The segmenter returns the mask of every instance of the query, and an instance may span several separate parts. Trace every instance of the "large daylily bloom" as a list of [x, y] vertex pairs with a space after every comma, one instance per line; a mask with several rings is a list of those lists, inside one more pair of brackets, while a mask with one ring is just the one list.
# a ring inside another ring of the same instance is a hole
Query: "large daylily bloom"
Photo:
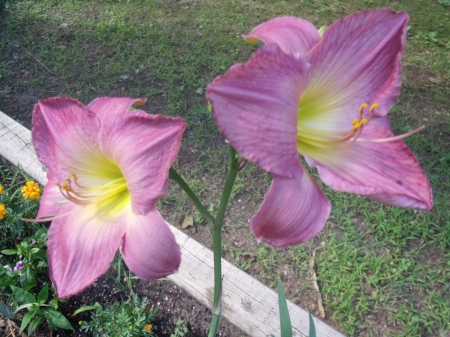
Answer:
[[128, 98], [97, 98], [86, 107], [74, 99], [57, 97], [39, 101], [34, 108], [32, 124], [32, 140], [39, 159], [48, 169], [47, 174], [48, 179], [41, 201], [37, 219], [52, 220], [48, 235], [48, 254], [50, 274], [59, 298], [68, 297], [79, 292], [91, 284], [106, 271], [119, 248], [127, 266], [137, 275], [146, 279], [156, 279], [175, 272], [180, 264], [180, 250], [172, 233], [155, 207], [155, 201], [167, 193], [168, 183], [168, 172], [178, 153], [182, 135], [186, 125], [183, 119], [151, 115], [139, 110], [130, 110], [132, 105], [142, 105], [145, 101]]
[[416, 158], [400, 138], [393, 135], [387, 113], [397, 99], [401, 85], [401, 58], [405, 45], [408, 16], [406, 12], [395, 12], [389, 9], [375, 9], [350, 15], [339, 20], [325, 30], [322, 37], [310, 22], [294, 17], [282, 17], [263, 23], [245, 37], [250, 43], [260, 39], [264, 44], [247, 63], [234, 65], [227, 74], [217, 77], [208, 87], [207, 98], [211, 102], [216, 123], [229, 142], [247, 159], [255, 162], [273, 175], [273, 182], [259, 210], [252, 219], [251, 226], [256, 237], [275, 246], [285, 246], [307, 241], [322, 229], [330, 212], [330, 202], [301, 163], [298, 154], [302, 154], [309, 165], [316, 168], [322, 181], [335, 190], [361, 194], [378, 201], [395, 206], [431, 209], [433, 204], [429, 182]]

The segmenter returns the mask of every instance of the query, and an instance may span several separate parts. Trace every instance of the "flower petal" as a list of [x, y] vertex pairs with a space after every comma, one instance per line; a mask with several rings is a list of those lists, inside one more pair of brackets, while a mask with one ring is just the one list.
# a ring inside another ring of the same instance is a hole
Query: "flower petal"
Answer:
[[280, 17], [268, 21], [254, 28], [249, 35], [244, 35], [244, 38], [250, 43], [260, 40], [267, 44], [274, 43], [278, 45], [283, 51], [287, 53], [303, 55], [319, 42], [320, 38], [318, 31], [314, 25], [310, 22], [296, 17]]
[[53, 170], [48, 170], [47, 175], [48, 181], [44, 188], [43, 193], [40, 200], [39, 206], [39, 210], [37, 216], [39, 218], [53, 216], [69, 212], [72, 208], [69, 201], [65, 198], [63, 196], [59, 188], [53, 183], [63, 181], [66, 177], [61, 175], [59, 176], [55, 174]]
[[38, 156], [39, 160], [51, 170], [69, 172], [73, 172], [75, 168], [79, 168], [82, 163], [90, 162], [100, 154], [98, 146], [97, 136], [100, 125], [98, 119], [87, 111], [86, 107], [75, 99], [55, 97], [39, 101], [35, 106], [32, 119], [32, 139], [34, 147]]
[[131, 198], [132, 207], [135, 214], [145, 214], [154, 207], [155, 199], [167, 195], [168, 172], [178, 153], [181, 143], [181, 138], [186, 125], [185, 121], [181, 117], [173, 118], [156, 115], [150, 115], [143, 111], [135, 110], [125, 114], [109, 116], [103, 120], [102, 127], [99, 136], [99, 140], [103, 155], [119, 166], [126, 181]]
[[306, 93], [302, 96], [299, 114], [302, 122], [312, 127], [324, 130], [334, 130], [347, 131], [351, 126], [351, 121], [358, 117], [358, 109], [364, 103], [372, 104], [377, 102], [380, 106], [374, 111], [376, 116], [384, 116], [396, 101], [401, 87], [401, 58], [405, 45], [408, 17], [406, 12], [395, 12], [389, 9], [374, 9], [350, 15], [342, 19], [336, 21], [333, 25], [326, 29], [322, 39], [306, 56], [306, 60], [311, 63], [311, 75], [310, 84]]
[[227, 74], [217, 77], [207, 88], [207, 99], [212, 103], [214, 119], [220, 130], [235, 148], [246, 158], [257, 163], [264, 169], [278, 175], [288, 177], [296, 177], [301, 167], [296, 146], [297, 138], [297, 118], [299, 98], [308, 81], [308, 65], [302, 59], [282, 52], [280, 48], [272, 44], [261, 47], [245, 65], [241, 64], [233, 66]]
[[132, 98], [122, 98], [100, 97], [92, 101], [87, 107], [90, 112], [94, 114], [101, 120], [106, 117], [111, 115], [120, 114], [130, 111], [131, 106], [141, 106], [145, 104], [146, 100], [145, 98], [136, 99]]
[[176, 242], [174, 236], [158, 211], [154, 208], [147, 215], [139, 215], [129, 214], [128, 225], [122, 246], [120, 248], [126, 264], [136, 275], [145, 279], [155, 279], [164, 277], [177, 271], [181, 261], [181, 255], [180, 248]]
[[108, 269], [121, 242], [126, 228], [126, 212], [116, 218], [103, 218], [94, 212], [97, 210], [71, 205], [80, 210], [61, 219], [53, 220], [48, 233], [48, 253], [50, 276], [54, 284], [59, 298], [65, 298], [80, 292], [91, 284]]
[[335, 190], [342, 191], [364, 195], [372, 199], [391, 205], [403, 207], [420, 208], [430, 210], [433, 206], [432, 193], [429, 182], [417, 159], [408, 147], [400, 140], [388, 142], [365, 142], [364, 139], [376, 139], [393, 137], [392, 132], [377, 125], [366, 125], [359, 139], [350, 146], [345, 148], [337, 148], [333, 151], [327, 151], [319, 150], [313, 159], [305, 156], [309, 165], [317, 168], [322, 181]]
[[318, 186], [308, 172], [304, 171], [301, 177], [292, 179], [283, 178], [275, 175], [270, 189], [267, 193], [259, 210], [253, 217], [251, 221], [251, 227], [253, 232], [257, 239], [277, 247], [281, 247], [285, 246], [298, 244], [309, 240], [320, 232], [329, 216], [331, 209], [331, 205], [328, 199]]

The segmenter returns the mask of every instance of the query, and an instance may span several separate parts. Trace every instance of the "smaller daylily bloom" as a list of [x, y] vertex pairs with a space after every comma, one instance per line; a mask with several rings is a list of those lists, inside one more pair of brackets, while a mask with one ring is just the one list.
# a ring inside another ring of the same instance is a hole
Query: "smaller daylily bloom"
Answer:
[[41, 191], [38, 185], [38, 184], [33, 181], [27, 181], [25, 186], [21, 189], [24, 198], [28, 198], [32, 200], [39, 199], [40, 195], [41, 195]]
[[132, 106], [143, 105], [145, 101], [141, 99], [121, 98], [97, 98], [86, 107], [75, 99], [55, 97], [39, 101], [34, 108], [32, 124], [32, 141], [39, 159], [48, 169], [47, 174], [48, 180], [43, 193], [38, 214], [38, 220], [53, 220], [48, 232], [48, 254], [50, 274], [59, 298], [68, 297], [81, 291], [90, 285], [107, 270], [118, 248], [130, 270], [140, 277], [147, 279], [161, 278], [177, 271], [181, 260], [180, 249], [172, 233], [155, 206], [157, 199], [167, 194], [168, 185], [168, 171], [177, 156], [186, 124], [183, 119], [152, 115], [140, 110], [131, 110]]
[[1, 184], [0, 187], [0, 194], [2, 194], [4, 189], [3, 190], [3, 186]]
[[2, 220], [7, 213], [6, 208], [4, 204], [0, 204], [0, 220]]
[[429, 182], [414, 155], [401, 139], [418, 131], [420, 128], [402, 136], [393, 135], [387, 114], [397, 99], [401, 85], [401, 59], [406, 39], [408, 14], [387, 9], [375, 9], [353, 14], [338, 20], [320, 32], [308, 21], [293, 17], [276, 18], [260, 25], [243, 38], [250, 42], [260, 40], [265, 43], [246, 64], [235, 64], [227, 74], [217, 77], [207, 88], [207, 99], [211, 102], [215, 121], [229, 142], [247, 159], [253, 161], [273, 175], [274, 180], [259, 210], [251, 220], [252, 231], [258, 239], [276, 246], [291, 245], [307, 241], [322, 229], [330, 213], [331, 204], [298, 158], [301, 153], [309, 166], [317, 168], [321, 180], [335, 190], [359, 194], [395, 206], [431, 209], [433, 204]]

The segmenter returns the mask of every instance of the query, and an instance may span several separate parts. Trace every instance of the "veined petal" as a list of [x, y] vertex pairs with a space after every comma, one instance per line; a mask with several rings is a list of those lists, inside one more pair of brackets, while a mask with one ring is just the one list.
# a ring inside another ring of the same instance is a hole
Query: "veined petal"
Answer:
[[267, 193], [259, 210], [253, 217], [251, 221], [251, 228], [256, 238], [277, 247], [281, 247], [285, 246], [298, 244], [309, 240], [320, 232], [329, 216], [331, 209], [331, 205], [328, 199], [318, 186], [309, 173], [303, 170], [303, 174], [299, 177], [291, 179], [280, 177], [275, 175], [270, 189]]
[[309, 65], [299, 58], [285, 53], [276, 45], [272, 44], [261, 47], [245, 65], [241, 64], [233, 66], [227, 74], [217, 77], [208, 87], [206, 97], [212, 103], [214, 119], [220, 130], [233, 146], [246, 158], [257, 163], [264, 169], [275, 174], [286, 177], [296, 177], [301, 167], [296, 146], [297, 138], [297, 114], [300, 95], [308, 83], [308, 71]]
[[406, 12], [395, 12], [389, 9], [375, 9], [353, 14], [336, 21], [333, 25], [326, 29], [322, 39], [306, 56], [307, 61], [311, 63], [311, 75], [310, 84], [300, 103], [299, 117], [305, 125], [324, 130], [335, 130], [344, 131], [348, 130], [352, 120], [358, 117], [358, 110], [362, 103], [374, 104], [378, 102], [379, 106], [374, 112], [375, 116], [384, 116], [393, 105], [398, 96], [401, 84], [401, 58], [405, 45], [408, 16]]
[[320, 38], [318, 31], [314, 25], [310, 22], [296, 17], [280, 17], [268, 21], [254, 28], [249, 35], [244, 35], [244, 38], [250, 43], [260, 40], [267, 44], [274, 43], [278, 45], [284, 52], [294, 54], [303, 55], [319, 42]]
[[54, 185], [55, 182], [60, 182], [65, 180], [66, 176], [56, 176], [51, 169], [47, 173], [48, 182], [45, 186], [40, 200], [39, 209], [37, 216], [38, 218], [47, 217], [68, 213], [74, 205], [69, 202], [66, 198], [64, 198], [58, 186]]
[[80, 292], [91, 284], [108, 269], [121, 242], [126, 228], [126, 211], [114, 218], [104, 218], [100, 215], [95, 214], [95, 210], [85, 207], [76, 206], [80, 211], [59, 219], [53, 220], [48, 233], [48, 253], [50, 276], [54, 284], [59, 298], [65, 298]]
[[71, 98], [64, 98], [56, 97], [39, 101], [35, 106], [32, 119], [32, 139], [34, 147], [38, 156], [39, 160], [51, 170], [70, 172], [83, 167], [85, 163], [89, 163], [98, 158], [100, 153], [98, 145], [97, 136], [100, 125], [99, 120], [92, 114], [87, 111], [86, 107], [76, 100]]
[[173, 118], [156, 115], [150, 115], [143, 111], [135, 110], [126, 114], [110, 116], [102, 120], [102, 126], [99, 136], [99, 140], [103, 155], [119, 166], [126, 181], [131, 200], [133, 212], [137, 214], [145, 214], [154, 207], [156, 199], [167, 194], [168, 172], [178, 153], [183, 132], [187, 125], [181, 117]]
[[131, 98], [104, 97], [99, 97], [92, 101], [87, 107], [88, 110], [95, 115], [101, 120], [106, 117], [112, 115], [125, 113], [129, 111], [131, 106], [141, 106], [145, 104], [147, 98], [141, 98], [137, 99]]
[[154, 208], [147, 215], [135, 215], [130, 213], [128, 217], [128, 225], [122, 246], [120, 248], [126, 264], [136, 275], [145, 279], [155, 279], [164, 277], [177, 271], [181, 261], [181, 257], [180, 248], [176, 242], [174, 236], [158, 211]]
[[365, 126], [361, 135], [355, 143], [348, 147], [342, 148], [338, 147], [332, 150], [315, 150], [313, 159], [305, 156], [309, 165], [316, 167], [323, 182], [335, 190], [364, 195], [375, 200], [391, 205], [403, 207], [420, 208], [430, 210], [433, 206], [432, 193], [429, 182], [417, 159], [408, 147], [400, 140], [388, 142], [368, 142], [364, 140], [394, 137], [392, 132], [377, 125], [370, 125]]

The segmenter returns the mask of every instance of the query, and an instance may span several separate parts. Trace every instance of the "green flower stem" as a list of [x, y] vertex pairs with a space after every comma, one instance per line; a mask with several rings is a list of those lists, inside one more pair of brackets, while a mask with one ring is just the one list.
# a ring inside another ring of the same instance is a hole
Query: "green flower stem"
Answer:
[[173, 180], [179, 184], [181, 188], [182, 188], [192, 201], [196, 207], [200, 212], [202, 215], [211, 226], [214, 226], [214, 219], [203, 204], [198, 197], [192, 190], [189, 186], [173, 167], [171, 167], [169, 171], [169, 178]]
[[229, 166], [227, 175], [218, 210], [214, 224], [213, 237], [214, 272], [214, 298], [211, 323], [208, 337], [215, 337], [217, 333], [222, 307], [221, 303], [222, 285], [222, 269], [221, 263], [222, 241], [221, 241], [223, 221], [232, 190], [242, 159], [243, 158], [236, 158], [236, 150], [229, 144]]

